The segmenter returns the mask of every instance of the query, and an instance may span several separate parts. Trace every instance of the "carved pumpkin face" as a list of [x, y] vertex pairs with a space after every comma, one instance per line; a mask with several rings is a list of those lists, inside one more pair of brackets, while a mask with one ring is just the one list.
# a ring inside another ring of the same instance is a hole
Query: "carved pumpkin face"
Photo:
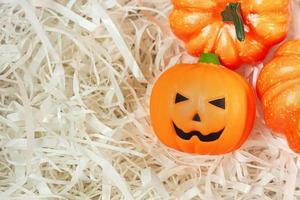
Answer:
[[234, 72], [226, 69], [219, 65], [200, 63], [198, 64], [183, 64], [175, 66], [163, 73], [156, 83], [152, 91], [150, 106], [151, 118], [154, 130], [161, 141], [168, 146], [175, 149], [189, 153], [208, 154], [223, 154], [234, 150], [240, 147], [247, 137], [253, 126], [255, 114], [255, 102], [254, 93], [245, 80], [240, 76]]

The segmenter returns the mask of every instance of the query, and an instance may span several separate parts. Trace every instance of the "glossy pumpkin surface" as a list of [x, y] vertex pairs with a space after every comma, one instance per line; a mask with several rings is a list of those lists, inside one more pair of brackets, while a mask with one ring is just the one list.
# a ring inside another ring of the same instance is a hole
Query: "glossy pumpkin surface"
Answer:
[[236, 150], [241, 146], [248, 136], [253, 126], [255, 115], [255, 99], [253, 91], [245, 80], [241, 76], [234, 72], [227, 69], [220, 65], [212, 64], [201, 63], [197, 64], [180, 64], [173, 67], [162, 74], [154, 85], [151, 96], [150, 107], [151, 120], [155, 132], [159, 139], [165, 144], [170, 147], [184, 152], [202, 154], [224, 154]]
[[[283, 40], [287, 34], [289, 21], [289, 0], [209, 0], [172, 0], [174, 8], [169, 18], [171, 27], [175, 35], [184, 41], [188, 52], [193, 55], [198, 57], [201, 53], [210, 52], [218, 54], [223, 64], [227, 67], [234, 69], [244, 63], [254, 63], [263, 59], [271, 46]], [[238, 39], [237, 29], [235, 25], [236, 20], [232, 20], [230, 16], [225, 19], [222, 13], [231, 5], [239, 6], [233, 10], [233, 14], [240, 16], [240, 22], [243, 26], [244, 38]]]
[[295, 41], [290, 41], [284, 44], [278, 49], [273, 58], [262, 70], [259, 76], [257, 84], [257, 92], [262, 102], [266, 124], [273, 130], [276, 132], [285, 133], [287, 137], [290, 147], [297, 152], [300, 152], [300, 40], [293, 40]]

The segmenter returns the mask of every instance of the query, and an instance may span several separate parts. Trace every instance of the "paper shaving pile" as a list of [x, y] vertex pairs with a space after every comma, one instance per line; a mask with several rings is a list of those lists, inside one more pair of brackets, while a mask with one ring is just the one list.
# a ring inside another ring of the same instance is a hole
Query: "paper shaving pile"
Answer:
[[[154, 82], [165, 69], [179, 62], [193, 62], [197, 60], [187, 55], [181, 42], [172, 35], [168, 23], [168, 14], [172, 8], [170, 0], [0, 0], [0, 177], [0, 199], [99, 199], [103, 200], [114, 199], [138, 200], [143, 199], [216, 199], [239, 200], [244, 199], [289, 200], [300, 199], [300, 156], [290, 150], [283, 136], [272, 134], [264, 124], [260, 110], [258, 110], [256, 125], [250, 137], [240, 150], [224, 156], [200, 156], [181, 153], [167, 148], [159, 142], [152, 129], [149, 118], [149, 96]], [[293, 14], [288, 38], [296, 38], [300, 36], [300, 0], [293, 0], [291, 7]], [[255, 66], [245, 66], [240, 71], [254, 86], [262, 64]]]

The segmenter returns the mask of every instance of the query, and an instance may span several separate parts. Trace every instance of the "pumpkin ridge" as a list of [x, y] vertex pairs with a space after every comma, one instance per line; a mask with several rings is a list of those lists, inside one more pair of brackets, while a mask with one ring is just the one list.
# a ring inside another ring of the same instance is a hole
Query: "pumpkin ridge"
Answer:
[[[222, 24], [220, 23], [216, 23], [212, 24], [206, 24], [208, 25], [201, 30], [205, 30], [208, 26], [212, 26], [211, 27], [209, 31], [210, 31], [208, 35], [212, 36], [208, 38], [203, 42], [204, 43], [203, 47], [203, 52], [211, 52], [211, 49], [214, 49], [216, 45], [218, 37], [219, 37], [220, 29], [222, 28]], [[199, 34], [195, 35], [196, 36], [192, 39], [196, 39], [198, 35], [202, 33], [201, 31]], [[191, 38], [190, 42], [192, 40]]]
[[[300, 124], [300, 120], [299, 119], [295, 122], [291, 123], [290, 129], [289, 127], [285, 132], [286, 138], [287, 136], [288, 143], [289, 145], [295, 152], [300, 153], [300, 144], [299, 146], [300, 140], [299, 129], [300, 129], [299, 125], [296, 124]], [[298, 111], [300, 110], [296, 111], [296, 115], [298, 115], [300, 112]]]
[[[215, 22], [217, 23], [209, 24], [208, 24], [204, 27], [202, 29], [199, 33], [194, 33], [194, 35], [190, 38], [189, 39], [186, 44], [187, 51], [191, 54], [197, 56], [202, 52], [204, 53], [211, 52], [211, 49], [214, 49], [216, 44], [217, 39], [216, 39], [219, 32], [220, 26], [223, 24]], [[200, 37], [203, 37], [204, 33], [208, 27], [212, 27], [206, 32], [208, 32], [204, 37], [205, 38], [200, 41], [203, 43], [199, 43]], [[195, 50], [195, 45], [198, 45], [197, 50], [196, 52]], [[207, 35], [210, 35], [210, 37], [205, 36]], [[198, 46], [201, 45], [201, 48]]]
[[205, 0], [201, 2], [197, 1], [199, 2], [195, 2], [180, 0], [172, 0], [172, 4], [173, 4], [175, 8], [185, 8], [189, 7], [198, 8], [207, 9], [211, 9], [215, 7], [216, 7], [217, 3], [211, 0]]
[[[274, 85], [270, 88], [264, 93], [263, 98], [264, 99], [268, 98], [268, 101], [272, 101], [275, 98], [279, 96], [281, 92], [293, 86], [295, 83], [300, 82], [300, 77], [298, 78], [289, 80], [285, 80], [284, 83], [280, 82]], [[275, 93], [274, 91], [275, 89]]]
[[[294, 90], [294, 88], [298, 86], [294, 84], [299, 84], [299, 79], [298, 82], [291, 83], [290, 85], [285, 87], [278, 91], [277, 92], [272, 98], [266, 99], [269, 97], [265, 96], [264, 95], [265, 99], [264, 98], [263, 101], [264, 113], [266, 117], [266, 121], [267, 125], [271, 127], [271, 129], [277, 132], [285, 132], [287, 127], [289, 126], [289, 122], [285, 120], [288, 120], [290, 115], [294, 115], [292, 114], [296, 112], [293, 110], [291, 110], [293, 106], [291, 103], [284, 105], [281, 104], [285, 102], [286, 102], [286, 92], [289, 91]], [[280, 108], [280, 110], [271, 111], [275, 108]]]
[[[195, 31], [188, 39], [187, 42], [189, 42], [195, 39], [201, 34], [204, 33], [202, 31], [209, 26], [213, 26], [213, 24], [209, 24], [209, 22], [206, 23], [208, 24], [206, 24], [199, 30], [197, 31], [199, 32]], [[202, 43], [206, 44], [206, 42], [211, 38], [208, 38]]]
[[[257, 87], [259, 91], [258, 92], [260, 97], [264, 95], [268, 90], [270, 90], [277, 85], [281, 85], [283, 81], [283, 84], [289, 81], [294, 80], [300, 77], [300, 64], [299, 66], [299, 70], [295, 69], [293, 69], [293, 71], [288, 74], [278, 74], [281, 72], [277, 71], [277, 76], [273, 77], [272, 78], [273, 82], [267, 85], [267, 87], [261, 85], [266, 83], [267, 77], [263, 77], [265, 80], [264, 79], [262, 83], [261, 81], [262, 77], [258, 79]], [[295, 57], [295, 55], [291, 55], [289, 56], [278, 56], [274, 57], [272, 61], [266, 65], [261, 74], [265, 74], [265, 71], [269, 71], [270, 70], [269, 68], [275, 66], [273, 65], [278, 65], [286, 60], [283, 59], [287, 59], [287, 58], [292, 60], [299, 59], [298, 61], [300, 62], [300, 57]], [[275, 70], [280, 70], [278, 67], [276, 68], [271, 68], [273, 72]]]
[[297, 84], [293, 84], [283, 90], [272, 99], [270, 100], [265, 100], [268, 101], [264, 103], [264, 111], [266, 118], [266, 122], [274, 131], [279, 132], [286, 133], [287, 127], [290, 127], [295, 121], [294, 116], [297, 116], [297, 111], [298, 113], [299, 108], [298, 108], [300, 104], [299, 101], [295, 100], [295, 102], [291, 102], [287, 100], [287, 95], [291, 93], [292, 92], [296, 92], [295, 96], [299, 96], [299, 79]]
[[286, 14], [286, 13], [288, 9], [287, 9], [283, 11], [283, 9], [281, 8], [273, 8], [272, 10], [270, 9], [262, 11], [255, 11], [255, 10], [248, 12], [250, 11], [245, 11], [241, 10], [244, 12], [250, 14], [264, 15], [268, 14], [272, 14], [276, 12], [276, 13], [281, 14]]
[[[231, 66], [238, 62], [239, 56], [237, 51], [235, 47], [236, 46], [235, 44], [237, 39], [235, 38], [233, 39], [229, 29], [228, 26], [223, 25], [223, 26], [224, 27], [220, 28], [218, 37], [215, 43], [216, 48], [215, 51], [220, 57], [225, 66]], [[228, 41], [227, 42], [227, 47], [226, 51], [224, 50], [223, 41], [224, 40]], [[230, 50], [229, 52], [229, 48], [230, 46]]]
[[275, 57], [282, 56], [288, 56], [293, 55], [300, 56], [300, 40], [298, 40], [294, 41], [296, 40], [287, 42], [278, 48], [276, 52], [275, 53]]
[[[284, 24], [287, 24], [289, 20], [288, 21], [289, 17], [287, 13], [282, 14], [278, 13], [274, 14], [274, 13], [267, 14], [269, 15], [264, 14], [258, 15], [260, 20], [258, 20], [259, 24], [252, 24], [255, 23], [250, 21], [249, 25], [251, 26], [252, 34], [254, 34], [262, 38], [264, 44], [272, 44], [276, 43], [281, 40], [282, 37], [285, 37], [285, 34], [288, 30], [288, 26], [284, 26]], [[270, 37], [270, 33], [272, 35], [274, 31], [270, 29], [269, 31], [266, 27], [268, 23], [268, 26], [276, 27], [276, 38]], [[262, 31], [266, 33], [268, 33], [268, 35], [262, 34]], [[267, 41], [266, 38], [270, 38]], [[260, 27], [265, 27], [263, 28]]]
[[[266, 0], [255, 1], [251, 0], [241, 0], [242, 8], [243, 8], [245, 12], [258, 13], [263, 13], [280, 11], [286, 8], [286, 12], [288, 9], [285, 7], [287, 6], [288, 8], [289, 4], [289, 0], [272, 0], [274, 1]], [[266, 5], [262, 5], [267, 2], [273, 2]], [[278, 3], [279, 1], [279, 5]], [[258, 2], [260, 3], [257, 3]]]
[[201, 8], [189, 7], [174, 7], [174, 10], [180, 10], [192, 12], [199, 12], [210, 13], [214, 13], [214, 11], [210, 11], [206, 9]]
[[[184, 41], [188, 41], [193, 38], [194, 38], [194, 35], [208, 25], [209, 25], [209, 21], [212, 19], [211, 13], [205, 12], [206, 13], [202, 12], [200, 15], [196, 13], [198, 12], [193, 12], [189, 15], [186, 14], [189, 12], [179, 9], [172, 11], [169, 16], [170, 21], [170, 25], [173, 31], [173, 32], [176, 36]], [[187, 22], [189, 16], [192, 16], [193, 14], [198, 21], [194, 25], [191, 23], [186, 23], [186, 20]], [[177, 17], [181, 17], [180, 20], [173, 20], [177, 18]], [[185, 27], [179, 27], [181, 26], [187, 26]], [[190, 28], [192, 25], [193, 27], [194, 28]]]

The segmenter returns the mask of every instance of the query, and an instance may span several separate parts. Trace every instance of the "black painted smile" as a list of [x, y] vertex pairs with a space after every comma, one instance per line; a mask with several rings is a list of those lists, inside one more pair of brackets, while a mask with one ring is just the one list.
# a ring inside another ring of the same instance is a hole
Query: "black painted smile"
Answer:
[[201, 132], [197, 131], [192, 131], [187, 133], [182, 130], [176, 126], [174, 122], [173, 121], [173, 125], [177, 134], [181, 139], [186, 140], [190, 140], [193, 136], [197, 136], [198, 137], [200, 141], [205, 142], [211, 142], [219, 139], [225, 128], [217, 132], [211, 133], [207, 135], [203, 135]]

